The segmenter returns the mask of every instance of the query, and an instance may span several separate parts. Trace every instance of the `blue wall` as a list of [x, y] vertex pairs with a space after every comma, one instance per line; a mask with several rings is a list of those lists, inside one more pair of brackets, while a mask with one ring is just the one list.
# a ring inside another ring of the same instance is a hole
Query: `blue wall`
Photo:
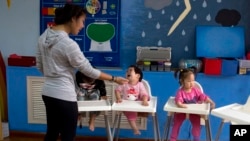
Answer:
[[[222, 25], [215, 21], [216, 14], [222, 9], [235, 9], [242, 15], [238, 25], [245, 28], [246, 39], [245, 43], [247, 51], [250, 47], [250, 14], [246, 12], [250, 6], [250, 0], [189, 0], [192, 8], [190, 12], [171, 34], [168, 37], [167, 34], [174, 22], [185, 8], [183, 0], [164, 0], [165, 4], [158, 9], [149, 5], [145, 7], [145, 2], [149, 2], [154, 0], [121, 0], [121, 38], [120, 42], [121, 54], [121, 66], [123, 70], [106, 71], [116, 75], [124, 75], [126, 66], [135, 63], [136, 57], [136, 46], [168, 46], [172, 47], [172, 60], [175, 67], [180, 59], [184, 59], [195, 58], [195, 25]], [[10, 54], [15, 53], [22, 55], [34, 56], [36, 51], [37, 41], [39, 34], [39, 0], [27, 1], [13, 0], [10, 8], [7, 7], [6, 1], [2, 0], [0, 3], [0, 17], [1, 21], [0, 40], [1, 44], [0, 49], [4, 57], [5, 61]], [[7, 67], [8, 79], [8, 101], [10, 128], [12, 130], [18, 130], [40, 132], [45, 132], [45, 125], [27, 124], [27, 119], [26, 76], [40, 76], [40, 74], [35, 68]], [[250, 76], [241, 76], [239, 75], [230, 77], [216, 76], [207, 76], [203, 74], [199, 74], [197, 79], [203, 86], [205, 91], [216, 102], [217, 107], [236, 102], [240, 103], [244, 103], [247, 97], [250, 93]], [[162, 129], [166, 118], [166, 113], [162, 110], [164, 104], [170, 95], [174, 95], [175, 90], [179, 87], [177, 81], [173, 78], [173, 74], [168, 72], [145, 72], [145, 78], [149, 80], [152, 88], [153, 94], [159, 97], [158, 106], [158, 111], [161, 130]], [[85, 128], [77, 132], [82, 135], [105, 136], [105, 129], [99, 129], [95, 132], [90, 132]], [[213, 138], [219, 125], [220, 119], [211, 116], [211, 121]], [[221, 138], [223, 140], [229, 140], [228, 126], [225, 126]], [[153, 138], [153, 131], [143, 131], [141, 138]], [[184, 139], [188, 137], [187, 131], [181, 133], [181, 138]], [[189, 130], [190, 124], [186, 123], [182, 130]], [[123, 137], [127, 137], [126, 132], [122, 131], [121, 133]], [[155, 28], [158, 22], [160, 26], [160, 29]], [[141, 36], [143, 31], [145, 32], [145, 37]], [[147, 17], [151, 12], [152, 18]], [[161, 39], [161, 44], [158, 43]], [[24, 35], [27, 31], [29, 33]]]
[[[120, 36], [121, 66], [124, 70], [128, 65], [136, 63], [136, 46], [160, 46], [165, 47], [169, 46], [172, 47], [172, 61], [174, 66], [177, 66], [179, 59], [189, 59], [196, 58], [195, 51], [195, 25], [214, 25], [221, 26], [221, 23], [217, 23], [215, 20], [217, 13], [222, 9], [233, 9], [239, 12], [241, 16], [237, 26], [243, 26], [245, 29], [246, 38], [245, 45], [248, 51], [250, 48], [250, 14], [246, 12], [250, 6], [250, 0], [189, 0], [191, 6], [191, 10], [175, 29], [168, 37], [167, 34], [178, 17], [185, 10], [184, 0], [158, 0], [153, 3], [158, 6], [158, 2], [164, 2], [156, 8], [151, 4], [144, 4], [153, 0], [121, 0], [121, 30]], [[7, 6], [6, 0], [2, 0], [0, 3], [0, 20], [1, 18], [0, 27], [1, 25], [0, 40], [1, 45], [0, 49], [6, 62], [8, 56], [13, 53], [23, 55], [34, 56], [36, 51], [37, 41], [40, 34], [39, 31], [40, 27], [39, 23], [39, 8], [40, 0], [27, 1], [13, 0], [9, 9]], [[160, 26], [160, 29], [155, 28], [158, 22]], [[145, 33], [145, 37], [142, 37], [143, 30]], [[151, 13], [152, 18], [148, 18]], [[24, 35], [27, 31], [29, 34]], [[222, 20], [227, 22], [227, 19]], [[161, 44], [158, 44], [160, 39]], [[17, 42], [13, 42], [14, 39]]]
[[[241, 26], [245, 28], [245, 32], [246, 36], [245, 42], [246, 50], [250, 50], [250, 14], [246, 13], [247, 10], [250, 5], [250, 1], [248, 0], [189, 0], [191, 8], [190, 12], [184, 18], [173, 31], [170, 35], [167, 35], [170, 29], [179, 16], [184, 11], [185, 7], [184, 0], [161, 0], [155, 1], [150, 4], [146, 5], [145, 3], [151, 0], [140, 0], [128, 1], [122, 0], [121, 15], [121, 51], [122, 67], [135, 63], [136, 57], [136, 46], [149, 46], [168, 47], [172, 47], [172, 63], [174, 67], [177, 67], [180, 59], [193, 59], [197, 58], [195, 52], [196, 52], [195, 37], [195, 27], [198, 25], [209, 25], [222, 26], [222, 23], [226, 23], [231, 24], [230, 20], [237, 20], [236, 18], [228, 13], [224, 15], [220, 22], [216, 22], [216, 17], [220, 10], [224, 9], [231, 10], [235, 10], [241, 15], [241, 19], [236, 22], [239, 23], [235, 26]], [[161, 28], [156, 28], [157, 24], [159, 24]], [[145, 37], [142, 36], [142, 32], [145, 32]], [[233, 19], [228, 19], [227, 17], [231, 17]], [[162, 2], [159, 6], [159, 2]], [[152, 15], [151, 19], [149, 15]], [[161, 41], [161, 44], [158, 42]]]
[[[27, 98], [26, 79], [27, 76], [41, 76], [37, 69], [33, 67], [29, 68], [23, 67], [7, 67], [8, 104], [9, 116], [9, 126], [10, 130], [14, 130], [34, 132], [46, 132], [46, 126], [38, 124], [28, 124]], [[223, 76], [209, 76], [202, 74], [198, 74], [197, 81], [200, 82], [204, 89], [205, 93], [209, 95], [215, 102], [217, 107], [224, 106], [233, 103], [237, 103], [244, 104], [246, 101], [250, 92], [250, 75], [239, 75], [227, 77]], [[179, 86], [178, 82], [173, 76], [173, 72], [144, 72], [144, 78], [149, 81], [149, 83], [151, 86], [152, 94], [158, 97], [157, 111], [160, 129], [162, 131], [165, 124], [167, 113], [163, 111], [163, 107], [165, 103], [170, 96], [174, 96], [176, 90]], [[152, 121], [149, 117], [148, 124], [148, 130], [142, 130], [142, 136], [133, 136], [131, 130], [121, 130], [120, 137], [153, 139], [153, 132]], [[91, 132], [86, 127], [77, 130], [78, 135], [89, 136], [106, 136], [106, 132], [104, 128], [97, 128], [95, 132]], [[187, 139], [190, 137], [189, 133], [191, 125], [187, 120], [182, 126], [180, 134], [179, 139]], [[221, 119], [218, 118], [211, 115], [210, 117], [212, 134], [214, 139], [218, 129]], [[230, 125], [226, 124], [223, 129], [220, 140], [229, 140], [229, 126]], [[108, 73], [119, 76], [123, 76], [126, 72], [123, 70], [102, 70]], [[202, 132], [201, 139], [205, 140], [205, 131], [203, 127]]]

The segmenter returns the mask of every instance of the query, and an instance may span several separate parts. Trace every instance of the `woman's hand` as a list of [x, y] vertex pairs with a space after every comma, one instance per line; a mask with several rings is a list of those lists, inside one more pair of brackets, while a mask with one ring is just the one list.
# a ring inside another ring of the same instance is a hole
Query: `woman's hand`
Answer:
[[125, 78], [121, 77], [115, 77], [114, 80], [114, 82], [120, 85], [128, 83], [129, 80]]

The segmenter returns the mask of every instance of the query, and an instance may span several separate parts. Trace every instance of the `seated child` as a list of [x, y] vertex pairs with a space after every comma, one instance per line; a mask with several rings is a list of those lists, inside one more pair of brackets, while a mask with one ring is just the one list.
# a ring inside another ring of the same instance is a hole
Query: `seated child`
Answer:
[[[78, 101], [89, 100], [95, 100], [106, 99], [106, 93], [105, 84], [103, 80], [94, 79], [89, 77], [85, 75], [79, 71], [77, 71], [76, 74], [76, 82], [78, 87], [77, 94], [77, 99]], [[90, 112], [89, 130], [94, 131], [95, 126], [94, 125], [95, 119], [100, 113], [100, 111], [92, 111], [94, 112]], [[81, 116], [78, 117], [81, 119]]]
[[[130, 81], [126, 84], [120, 85], [118, 85], [115, 90], [116, 100], [117, 104], [118, 103], [122, 102], [122, 99], [127, 100], [132, 100], [136, 101], [140, 100], [142, 101], [142, 105], [147, 106], [148, 106], [149, 95], [144, 85], [141, 81], [143, 77], [143, 74], [141, 70], [137, 66], [133, 65], [130, 65], [126, 73], [126, 78]], [[124, 112], [124, 114], [128, 120], [129, 123], [134, 132], [135, 135], [139, 135], [140, 133], [140, 132], [136, 124], [137, 114], [137, 112]]]
[[[181, 86], [177, 91], [175, 99], [176, 105], [181, 108], [187, 108], [186, 104], [193, 103], [204, 103], [202, 102], [210, 103], [212, 109], [213, 108], [215, 107], [215, 103], [205, 94], [201, 92], [199, 88], [194, 87], [195, 78], [196, 68], [192, 67], [193, 68], [183, 69], [179, 69], [175, 71], [175, 78], [179, 75], [178, 79]], [[179, 133], [179, 130], [182, 124], [186, 117], [186, 113], [175, 113], [174, 116], [172, 131], [170, 139], [170, 141], [176, 141]], [[193, 114], [189, 114], [189, 119], [192, 125], [192, 130], [193, 140], [195, 141], [199, 141], [200, 135], [200, 120], [201, 116], [199, 115]]]

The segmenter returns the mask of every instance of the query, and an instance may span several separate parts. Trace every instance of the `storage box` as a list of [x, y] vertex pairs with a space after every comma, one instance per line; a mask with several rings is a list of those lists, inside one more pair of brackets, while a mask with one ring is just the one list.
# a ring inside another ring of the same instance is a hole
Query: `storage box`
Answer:
[[230, 60], [222, 59], [222, 68], [221, 75], [228, 75], [226, 76], [231, 75], [236, 75], [237, 73], [238, 68], [238, 64], [239, 64], [237, 60]]
[[219, 75], [221, 74], [222, 60], [218, 58], [205, 58], [203, 59], [204, 69], [204, 74], [211, 75]]
[[150, 61], [144, 61], [143, 68], [144, 71], [150, 71], [151, 67], [150, 69], [151, 63]]
[[[143, 70], [146, 71], [164, 71], [164, 62], [170, 62], [171, 60], [171, 48], [169, 47], [145, 47], [137, 46], [137, 59], [136, 57], [137, 66], [141, 66], [138, 64], [142, 64], [139, 62], [144, 62], [143, 66]], [[170, 67], [169, 65], [169, 71], [170, 69], [171, 65]]]
[[171, 71], [171, 67], [172, 63], [170, 62], [165, 62], [164, 65], [164, 71]]
[[151, 71], [157, 71], [158, 69], [158, 62], [154, 61], [152, 61], [151, 64], [150, 69], [151, 67]]
[[164, 71], [164, 62], [163, 61], [159, 61], [158, 63], [157, 70], [160, 71]]
[[250, 68], [239, 68], [239, 74], [244, 75], [246, 75], [244, 74], [250, 75]]
[[239, 63], [239, 67], [242, 68], [250, 68], [250, 60], [241, 60], [240, 58]]
[[169, 47], [145, 47], [137, 46], [137, 57], [136, 62], [141, 61], [170, 61], [171, 59], [171, 48]]
[[250, 60], [245, 60], [239, 59], [239, 74], [248, 74], [249, 76], [250, 72]]
[[8, 65], [11, 66], [22, 66], [26, 67], [35, 66], [36, 64], [36, 57], [32, 56], [24, 56], [10, 55], [8, 58]]
[[142, 67], [144, 66], [144, 62], [142, 61], [138, 61], [136, 64], [138, 68], [140, 68], [141, 70], [145, 69]]

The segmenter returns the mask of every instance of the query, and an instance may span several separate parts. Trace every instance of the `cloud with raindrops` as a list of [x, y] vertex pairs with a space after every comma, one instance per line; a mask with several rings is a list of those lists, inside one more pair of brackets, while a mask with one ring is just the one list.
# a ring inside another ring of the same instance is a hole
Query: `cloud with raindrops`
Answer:
[[167, 6], [171, 5], [172, 1], [173, 0], [145, 0], [144, 3], [146, 8], [151, 8], [155, 10], [160, 10]]

